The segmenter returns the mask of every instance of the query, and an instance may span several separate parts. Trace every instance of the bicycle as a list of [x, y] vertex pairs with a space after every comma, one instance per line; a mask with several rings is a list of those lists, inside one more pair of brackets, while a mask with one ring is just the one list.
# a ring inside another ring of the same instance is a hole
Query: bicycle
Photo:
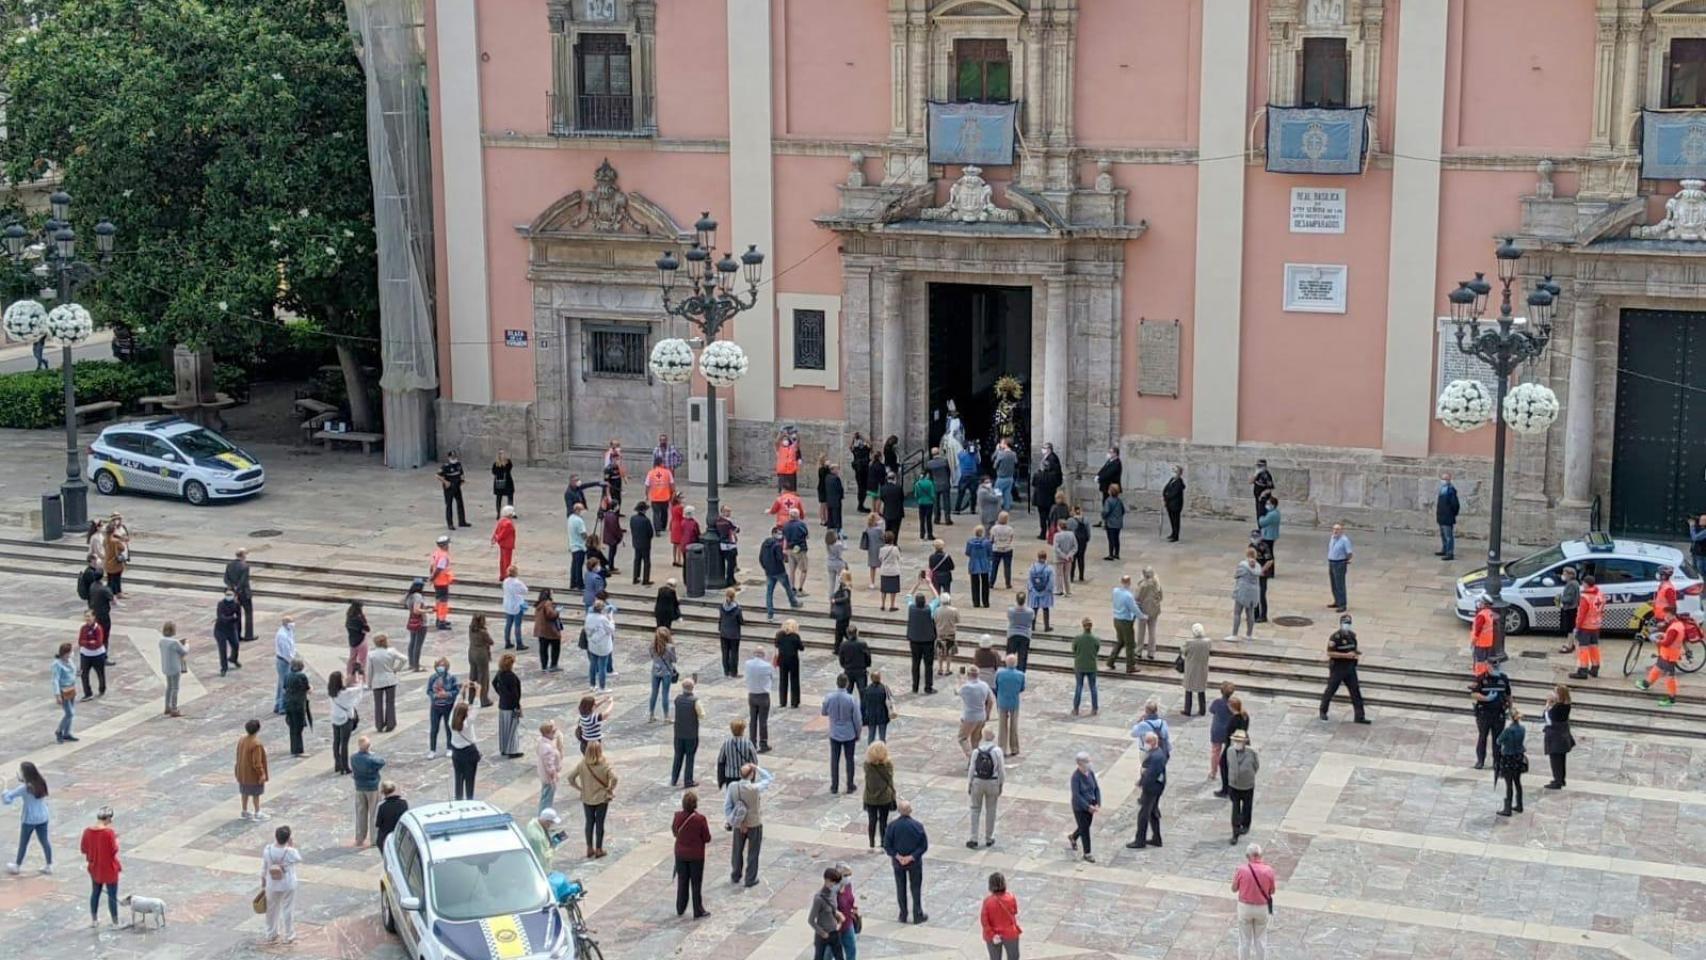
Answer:
[[552, 873], [549, 878], [556, 894], [558, 908], [564, 913], [575, 944], [575, 960], [604, 960], [604, 956], [596, 940], [591, 936], [592, 930], [581, 911], [579, 904], [587, 892], [581, 881], [571, 881], [559, 873]]
[[[1648, 658], [1645, 649], [1649, 642], [1656, 644], [1664, 628], [1653, 620], [1650, 603], [1638, 609], [1635, 616], [1636, 628], [1624, 660], [1622, 670], [1625, 677], [1631, 676], [1645, 664]], [[1691, 674], [1700, 671], [1706, 664], [1706, 638], [1697, 622], [1687, 615], [1679, 615], [1686, 629], [1681, 661], [1677, 665], [1680, 672]]]

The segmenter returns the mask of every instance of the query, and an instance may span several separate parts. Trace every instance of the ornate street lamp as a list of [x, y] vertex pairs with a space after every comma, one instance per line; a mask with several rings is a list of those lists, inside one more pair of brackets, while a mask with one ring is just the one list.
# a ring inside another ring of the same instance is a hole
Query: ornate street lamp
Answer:
[[77, 436], [73, 371], [73, 348], [91, 335], [94, 326], [88, 310], [73, 301], [76, 291], [101, 275], [111, 260], [117, 228], [105, 219], [95, 225], [97, 260], [92, 262], [76, 259], [76, 233], [70, 223], [72, 197], [61, 189], [49, 196], [51, 215], [31, 242], [30, 232], [16, 221], [0, 232], [6, 251], [14, 265], [43, 282], [42, 297], [56, 299], [57, 305], [50, 312], [38, 302], [24, 299], [9, 306], [4, 315], [5, 330], [14, 338], [29, 341], [45, 334], [61, 343], [66, 447], [66, 479], [61, 488], [65, 530], [77, 531], [87, 524], [87, 487], [83, 479]]
[[1466, 431], [1483, 425], [1497, 409], [1490, 524], [1485, 591], [1494, 613], [1494, 660], [1505, 660], [1504, 641], [1510, 609], [1502, 597], [1502, 520], [1507, 426], [1524, 435], [1542, 434], [1556, 419], [1560, 408], [1555, 393], [1540, 382], [1526, 382], [1512, 388], [1508, 381], [1520, 366], [1541, 356], [1552, 337], [1552, 322], [1561, 290], [1548, 274], [1527, 297], [1528, 318], [1513, 316], [1513, 289], [1522, 252], [1509, 237], [1495, 249], [1501, 293], [1498, 315], [1492, 323], [1482, 322], [1491, 286], [1480, 272], [1447, 295], [1457, 350], [1483, 362], [1494, 372], [1496, 395], [1488, 398], [1480, 382], [1465, 379], [1448, 384], [1439, 400], [1438, 415], [1451, 429]]
[[[748, 371], [749, 359], [735, 342], [716, 339], [727, 322], [756, 304], [765, 256], [751, 244], [737, 261], [728, 251], [713, 261], [718, 224], [706, 211], [694, 225], [695, 241], [685, 254], [687, 287], [680, 299], [676, 299], [682, 261], [671, 251], [665, 251], [656, 262], [664, 311], [693, 325], [703, 336], [704, 345], [697, 362], [706, 383], [707, 451], [707, 515], [703, 528], [707, 587], [725, 586], [716, 523], [720, 513], [718, 478], [721, 455], [716, 409], [717, 389], [731, 387]], [[667, 384], [682, 384], [690, 381], [693, 364], [692, 344], [685, 340], [674, 338], [659, 341], [651, 352], [650, 367], [653, 377]], [[736, 290], [737, 274], [743, 274], [747, 289], [744, 295]]]

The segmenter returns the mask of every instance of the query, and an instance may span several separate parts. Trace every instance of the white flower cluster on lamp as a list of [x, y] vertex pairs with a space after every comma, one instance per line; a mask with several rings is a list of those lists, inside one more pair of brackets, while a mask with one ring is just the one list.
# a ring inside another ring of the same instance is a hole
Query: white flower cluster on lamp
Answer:
[[1521, 434], [1532, 435], [1541, 433], [1550, 427], [1557, 418], [1560, 407], [1555, 392], [1541, 383], [1525, 382], [1514, 387], [1507, 393], [1503, 405], [1503, 414], [1509, 427]]
[[19, 300], [8, 307], [4, 314], [4, 328], [7, 334], [15, 340], [26, 341], [34, 341], [42, 335], [47, 317], [47, 310], [39, 302], [32, 300]]
[[1459, 432], [1466, 432], [1483, 426], [1491, 420], [1494, 403], [1493, 398], [1479, 381], [1463, 379], [1449, 382], [1436, 403], [1436, 417], [1452, 430]]
[[750, 361], [740, 346], [732, 341], [720, 340], [708, 343], [701, 353], [699, 361], [700, 369], [707, 382], [716, 387], [730, 387], [748, 372]]
[[667, 384], [685, 384], [690, 380], [694, 361], [692, 350], [687, 341], [679, 338], [667, 338], [657, 342], [651, 352], [649, 362], [651, 373], [658, 380]]
[[93, 333], [93, 321], [88, 311], [78, 304], [70, 303], [55, 307], [48, 315], [46, 321], [46, 329], [50, 336], [66, 344], [78, 344], [87, 339]]

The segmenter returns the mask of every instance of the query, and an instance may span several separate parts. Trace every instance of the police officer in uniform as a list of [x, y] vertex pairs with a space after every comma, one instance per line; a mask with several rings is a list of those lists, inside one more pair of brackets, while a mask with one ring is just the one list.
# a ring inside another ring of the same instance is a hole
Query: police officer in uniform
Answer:
[[1319, 716], [1322, 721], [1327, 721], [1330, 703], [1342, 684], [1347, 690], [1352, 703], [1354, 723], [1367, 724], [1371, 722], [1366, 718], [1357, 673], [1357, 662], [1360, 657], [1356, 635], [1352, 627], [1352, 617], [1348, 614], [1340, 616], [1340, 628], [1330, 635], [1328, 642], [1329, 672], [1328, 682], [1320, 703]]
[[[462, 493], [462, 487], [465, 477], [464, 467], [459, 461], [457, 451], [451, 450], [448, 454], [437, 475], [440, 480], [445, 504], [445, 517], [447, 529], [455, 530], [457, 526], [466, 527], [472, 526], [466, 521]], [[456, 524], [452, 524], [452, 505], [454, 503]]]
[[1494, 762], [1497, 770], [1499, 756], [1498, 737], [1504, 730], [1511, 697], [1511, 686], [1500, 665], [1494, 662], [1489, 672], [1479, 675], [1469, 687], [1477, 726], [1476, 758], [1475, 769], [1485, 769], [1489, 740], [1493, 743]]

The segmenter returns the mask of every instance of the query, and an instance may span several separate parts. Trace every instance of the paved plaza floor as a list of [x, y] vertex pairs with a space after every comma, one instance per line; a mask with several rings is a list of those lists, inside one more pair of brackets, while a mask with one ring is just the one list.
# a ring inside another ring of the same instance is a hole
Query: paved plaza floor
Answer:
[[[924, 893], [929, 924], [897, 925], [889, 864], [868, 846], [858, 799], [830, 794], [826, 730], [817, 708], [836, 673], [823, 651], [807, 651], [804, 708], [774, 715], [761, 884], [748, 890], [727, 883], [728, 835], [715, 828], [706, 876], [707, 920], [675, 918], [669, 821], [680, 794], [668, 786], [670, 727], [645, 720], [644, 612], [619, 618], [615, 711], [607, 741], [621, 783], [610, 812], [606, 860], [579, 857], [580, 809], [568, 787], [558, 790], [571, 835], [553, 865], [588, 885], [590, 918], [608, 957], [798, 958], [811, 953], [804, 913], [825, 864], [850, 863], [866, 917], [861, 955], [935, 959], [983, 957], [976, 916], [988, 872], [1002, 870], [1020, 901], [1024, 957], [1235, 958], [1230, 880], [1244, 845], [1229, 846], [1228, 806], [1211, 795], [1206, 721], [1180, 716], [1177, 684], [1154, 678], [1103, 683], [1100, 716], [1071, 717], [1069, 678], [1036, 673], [1024, 700], [1021, 756], [1011, 762], [994, 849], [969, 851], [964, 759], [955, 743], [957, 698], [901, 695], [890, 733], [899, 787], [931, 834]], [[378, 923], [376, 852], [350, 850], [350, 781], [333, 775], [322, 678], [345, 659], [341, 607], [273, 598], [256, 601], [263, 639], [289, 611], [318, 690], [308, 757], [289, 758], [283, 725], [270, 711], [274, 678], [269, 640], [244, 649], [245, 670], [218, 677], [209, 593], [135, 585], [115, 614], [115, 666], [107, 696], [78, 706], [78, 743], [54, 744], [47, 664], [54, 646], [73, 637], [82, 608], [69, 579], [0, 573], [1, 620], [14, 666], [4, 686], [0, 770], [33, 759], [51, 784], [56, 873], [0, 877], [0, 939], [10, 957], [404, 957]], [[1491, 775], [1472, 770], [1474, 727], [1470, 716], [1386, 708], [1367, 726], [1317, 721], [1312, 703], [1255, 696], [1247, 702], [1261, 762], [1251, 838], [1264, 846], [1281, 879], [1268, 955], [1286, 958], [1706, 958], [1706, 746], [1673, 738], [1579, 732], [1566, 791], [1548, 792], [1534, 724], [1527, 812], [1504, 820]], [[270, 489], [255, 502], [199, 510], [163, 500], [93, 498], [94, 511], [123, 510], [139, 550], [222, 556], [243, 544], [256, 560], [420, 570], [443, 518], [431, 472], [389, 472], [372, 459], [261, 447]], [[1367, 657], [1437, 668], [1462, 663], [1465, 632], [1446, 607], [1450, 579], [1468, 564], [1440, 564], [1425, 539], [1357, 530], [1350, 598]], [[1218, 638], [1230, 623], [1231, 572], [1246, 530], [1233, 523], [1188, 522], [1182, 544], [1159, 543], [1152, 517], [1137, 519], [1119, 565], [1103, 562], [1098, 530], [1087, 582], [1056, 611], [1058, 624], [1091, 614], [1106, 632], [1106, 595], [1118, 573], [1153, 564], [1168, 589], [1162, 632], [1176, 636], [1201, 619]], [[164, 930], [90, 929], [77, 837], [102, 804], [115, 807], [125, 869], [120, 890], [167, 900], [171, 922]], [[1323, 530], [1285, 530], [1273, 610], [1314, 618], [1312, 626], [1258, 630], [1258, 649], [1319, 651], [1328, 631]], [[1160, 849], [1133, 851], [1138, 757], [1127, 731], [1144, 698], [1159, 696], [1175, 734]], [[304, 857], [297, 944], [265, 948], [250, 903], [271, 826], [292, 824]], [[424, 697], [418, 679], [404, 678], [396, 732], [373, 736], [388, 775], [414, 804], [450, 797], [449, 760], [426, 760]], [[518, 469], [523, 577], [536, 585], [566, 581], [560, 474]], [[42, 434], [0, 434], [12, 456], [0, 468], [1, 535], [23, 536], [31, 499], [57, 480], [54, 440]], [[720, 677], [710, 643], [683, 641], [682, 673], [699, 673], [706, 713], [698, 779], [713, 785], [712, 764], [728, 720], [745, 714], [743, 687]], [[234, 745], [246, 719], [260, 717], [272, 764], [267, 825], [240, 820], [231, 772]], [[1076, 751], [1093, 755], [1106, 799], [1095, 832], [1098, 865], [1069, 857], [1068, 777]], [[564, 673], [547, 676], [523, 660], [524, 730], [570, 712], [586, 680], [570, 643]], [[523, 817], [536, 807], [533, 759], [505, 760], [486, 749], [477, 794]], [[486, 578], [496, 556], [483, 548], [493, 517], [482, 464], [470, 464], [469, 528], [456, 537], [461, 578]], [[180, 719], [162, 718], [156, 628], [175, 619], [192, 644]], [[742, 487], [729, 496], [754, 548], [767, 491]], [[1559, 658], [1512, 661], [1525, 678], [1559, 676], [1568, 665]], [[467, 644], [459, 627], [428, 642], [461, 668]], [[369, 609], [374, 629], [401, 634], [401, 610]], [[823, 609], [822, 570], [814, 564], [811, 608]], [[1512, 644], [1537, 651], [1557, 645], [1549, 636]], [[966, 611], [974, 633], [995, 618]], [[893, 658], [877, 665], [898, 678], [905, 666]], [[860, 590], [855, 613], [876, 597]]]

